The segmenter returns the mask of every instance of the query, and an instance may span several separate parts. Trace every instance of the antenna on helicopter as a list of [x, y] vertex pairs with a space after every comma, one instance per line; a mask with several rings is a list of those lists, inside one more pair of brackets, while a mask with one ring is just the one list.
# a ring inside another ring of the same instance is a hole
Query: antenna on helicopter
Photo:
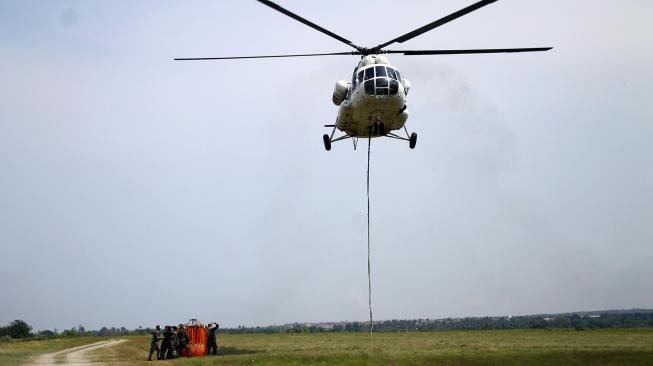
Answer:
[[473, 54], [502, 53], [535, 52], [552, 50], [552, 47], [518, 48], [478, 49], [420, 50], [384, 50], [385, 47], [395, 43], [402, 43], [450, 22], [492, 3], [498, 0], [482, 0], [401, 36], [371, 48], [363, 47], [357, 45], [345, 38], [318, 25], [292, 12], [269, 0], [256, 0], [261, 3], [347, 45], [355, 49], [356, 51], [325, 53], [291, 54], [244, 56], [216, 57], [182, 58], [175, 58], [174, 60], [182, 61], [197, 60], [220, 60], [243, 59], [270, 58], [305, 57], [343, 55], [357, 55], [366, 56], [372, 54], [402, 54], [407, 56], [430, 55]]

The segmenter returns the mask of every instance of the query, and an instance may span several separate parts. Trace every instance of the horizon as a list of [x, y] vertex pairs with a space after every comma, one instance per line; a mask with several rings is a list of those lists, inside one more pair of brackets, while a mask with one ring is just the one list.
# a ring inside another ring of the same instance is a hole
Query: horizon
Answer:
[[[551, 313], [498, 315], [465, 316], [457, 317], [431, 318], [430, 317], [410, 318], [378, 319], [374, 319], [374, 323], [380, 323], [397, 320], [400, 321], [414, 321], [418, 320], [439, 321], [450, 319], [473, 319], [492, 318], [533, 317], [555, 315], [566, 315], [589, 314], [594, 313], [599, 315], [605, 313], [613, 314], [628, 313], [652, 313], [653, 309], [639, 308], [631, 308], [629, 309], [619, 309], [589, 310], [562, 312]], [[369, 320], [331, 320], [329, 321], [313, 321], [309, 322], [303, 321], [297, 321], [284, 323], [247, 325], [243, 324], [239, 324], [236, 326], [224, 327], [220, 324], [220, 329], [225, 330], [233, 330], [243, 328], [249, 329], [254, 328], [269, 328], [289, 326], [294, 324], [307, 325], [335, 324], [344, 323], [356, 323], [369, 324]], [[80, 326], [84, 328], [86, 332], [97, 332], [104, 328], [109, 329], [115, 328], [116, 329], [124, 328], [129, 331], [153, 329], [154, 325], [146, 326], [127, 327], [123, 325], [103, 325], [98, 328], [88, 329], [81, 323], [70, 328], [38, 329], [34, 328], [33, 331], [37, 332], [49, 330], [54, 331], [55, 329], [60, 333], [65, 330], [72, 329], [78, 329]], [[166, 322], [159, 322], [158, 325], [167, 324]], [[29, 321], [23, 319], [16, 319], [26, 321], [29, 325]], [[171, 325], [177, 322], [170, 322]]]

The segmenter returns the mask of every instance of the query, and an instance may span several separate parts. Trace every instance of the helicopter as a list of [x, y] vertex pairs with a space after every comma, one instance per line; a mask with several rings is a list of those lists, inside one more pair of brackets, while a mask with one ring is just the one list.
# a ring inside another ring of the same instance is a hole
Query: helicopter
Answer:
[[[355, 150], [359, 138], [368, 138], [385, 137], [408, 141], [410, 149], [414, 149], [417, 142], [417, 132], [409, 134], [406, 124], [409, 115], [406, 100], [411, 84], [396, 67], [390, 64], [386, 54], [402, 54], [407, 56], [430, 55], [510, 53], [549, 51], [553, 47], [519, 48], [465, 49], [407, 50], [385, 50], [392, 44], [405, 42], [499, 0], [482, 0], [398, 37], [373, 47], [365, 47], [357, 45], [347, 39], [324, 28], [292, 12], [269, 0], [256, 0], [261, 3], [308, 26], [345, 44], [355, 50], [342, 52], [297, 54], [187, 58], [174, 58], [179, 61], [202, 60], [222, 60], [245, 59], [353, 55], [362, 56], [354, 70], [351, 81], [340, 80], [336, 82], [331, 101], [340, 108], [334, 124], [325, 124], [324, 128], [332, 128], [331, 133], [322, 135], [325, 150], [330, 151], [332, 143], [348, 139], [352, 139]], [[334, 138], [336, 130], [342, 131], [342, 135]], [[398, 134], [401, 130], [405, 131], [405, 136]]]

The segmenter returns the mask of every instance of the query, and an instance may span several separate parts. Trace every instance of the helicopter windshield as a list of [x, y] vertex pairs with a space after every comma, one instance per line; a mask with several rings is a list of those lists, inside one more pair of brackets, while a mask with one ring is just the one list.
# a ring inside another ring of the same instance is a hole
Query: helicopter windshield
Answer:
[[364, 69], [365, 74], [364, 79], [366, 80], [374, 78], [374, 68], [369, 68], [365, 70]]
[[388, 67], [387, 70], [388, 77], [392, 79], [397, 79], [396, 74], [394, 69]]
[[358, 72], [356, 78], [359, 84], [364, 83], [365, 93], [369, 95], [377, 95], [381, 96], [396, 95], [398, 94], [398, 87], [401, 76], [398, 70], [388, 66], [375, 65]]

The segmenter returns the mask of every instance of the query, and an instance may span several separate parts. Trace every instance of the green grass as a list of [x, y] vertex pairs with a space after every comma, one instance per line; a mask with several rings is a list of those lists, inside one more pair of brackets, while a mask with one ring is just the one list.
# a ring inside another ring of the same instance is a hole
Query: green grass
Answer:
[[[606, 329], [579, 332], [571, 330], [514, 330], [492, 331], [446, 331], [438, 332], [378, 333], [374, 335], [374, 343], [370, 345], [369, 333], [284, 334], [220, 335], [218, 339], [220, 355], [216, 357], [203, 357], [162, 361], [167, 365], [401, 365], [622, 365], [653, 365], [653, 329]], [[120, 361], [122, 365], [132, 365], [149, 364], [145, 360], [149, 347], [149, 337], [127, 337], [128, 341], [110, 350], [100, 350], [93, 355], [99, 361]]]
[[73, 337], [71, 338], [61, 338], [46, 340], [16, 341], [0, 342], [0, 365], [4, 366], [19, 365], [29, 362], [30, 358], [40, 354], [54, 352], [64, 349], [90, 343], [97, 342], [99, 339], [95, 337]]

